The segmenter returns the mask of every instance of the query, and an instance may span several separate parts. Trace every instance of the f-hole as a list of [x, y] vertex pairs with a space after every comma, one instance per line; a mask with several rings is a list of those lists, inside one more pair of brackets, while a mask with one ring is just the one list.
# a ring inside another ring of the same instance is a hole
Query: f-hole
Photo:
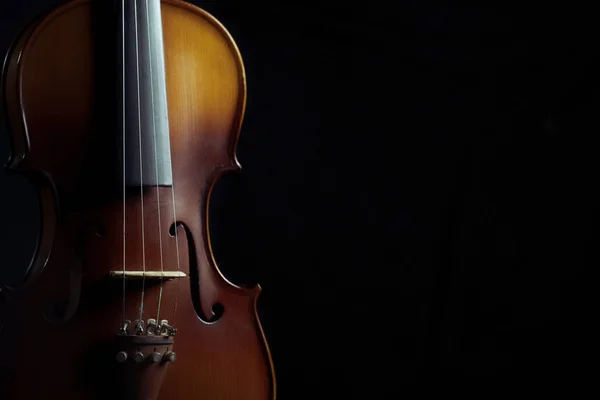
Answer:
[[179, 232], [182, 232], [178, 227], [182, 227], [188, 242], [190, 287], [192, 300], [195, 311], [199, 318], [204, 322], [209, 324], [217, 322], [222, 316], [225, 310], [223, 305], [218, 302], [211, 307], [211, 311], [213, 315], [209, 318], [205, 316], [201, 306], [201, 295], [200, 290], [196, 247], [193, 236], [183, 222], [176, 222], [171, 225], [169, 229], [169, 235], [174, 238], [176, 226]]

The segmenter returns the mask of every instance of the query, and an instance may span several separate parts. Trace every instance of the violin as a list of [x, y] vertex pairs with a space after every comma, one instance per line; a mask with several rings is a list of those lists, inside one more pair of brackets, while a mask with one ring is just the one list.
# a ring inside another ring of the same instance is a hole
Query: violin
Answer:
[[246, 104], [246, 80], [242, 57], [232, 37], [219, 21], [202, 9], [180, 0], [76, 0], [67, 2], [34, 20], [15, 38], [6, 55], [2, 71], [2, 106], [11, 137], [11, 155], [6, 168], [30, 179], [37, 189], [42, 223], [35, 252], [22, 281], [0, 287], [0, 335], [4, 344], [0, 374], [0, 399], [142, 399], [275, 400], [275, 376], [271, 355], [256, 309], [261, 286], [239, 286], [229, 282], [219, 270], [212, 251], [208, 223], [211, 191], [222, 174], [240, 169], [235, 152]]

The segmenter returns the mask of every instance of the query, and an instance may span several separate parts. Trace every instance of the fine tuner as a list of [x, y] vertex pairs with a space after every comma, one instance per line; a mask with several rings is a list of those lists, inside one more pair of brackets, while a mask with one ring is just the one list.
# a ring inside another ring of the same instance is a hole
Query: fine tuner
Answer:
[[168, 323], [168, 320], [162, 319], [158, 325], [156, 319], [148, 319], [145, 325], [143, 320], [135, 320], [133, 326], [133, 332], [129, 332], [132, 325], [130, 320], [125, 320], [116, 339], [120, 349], [115, 356], [118, 363], [125, 363], [130, 357], [138, 364], [147, 361], [154, 364], [171, 363], [176, 360], [176, 353], [171, 350], [174, 343], [173, 338], [177, 330]]
[[[144, 328], [144, 320], [135, 320], [134, 329], [134, 334], [139, 336], [141, 335], [154, 336], [152, 335], [161, 336], [173, 336], [177, 333], [177, 329], [168, 324], [168, 320], [161, 320], [158, 325], [156, 319], [148, 319], [146, 324], [146, 328]], [[120, 330], [120, 335], [125, 336], [130, 334], [129, 329], [131, 326], [131, 321], [125, 320]]]

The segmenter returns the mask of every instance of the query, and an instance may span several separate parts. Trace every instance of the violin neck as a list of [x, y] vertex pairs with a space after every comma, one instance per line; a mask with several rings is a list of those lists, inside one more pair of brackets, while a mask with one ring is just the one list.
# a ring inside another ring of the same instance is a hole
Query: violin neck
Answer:
[[119, 14], [119, 53], [117, 57], [121, 85], [119, 90], [122, 135], [120, 135], [121, 159], [121, 166], [126, 186], [172, 186], [171, 150], [170, 146], [163, 36], [160, 0], [121, 0]]

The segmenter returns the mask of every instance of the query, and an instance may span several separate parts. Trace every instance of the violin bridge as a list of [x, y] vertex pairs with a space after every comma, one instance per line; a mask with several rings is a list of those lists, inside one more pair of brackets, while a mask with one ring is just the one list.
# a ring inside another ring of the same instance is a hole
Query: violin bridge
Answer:
[[160, 279], [165, 279], [169, 280], [173, 279], [184, 278], [188, 275], [180, 271], [110, 271], [109, 276], [113, 279], [123, 279], [123, 277], [130, 280], [133, 279], [143, 279], [141, 278], [157, 280]]

